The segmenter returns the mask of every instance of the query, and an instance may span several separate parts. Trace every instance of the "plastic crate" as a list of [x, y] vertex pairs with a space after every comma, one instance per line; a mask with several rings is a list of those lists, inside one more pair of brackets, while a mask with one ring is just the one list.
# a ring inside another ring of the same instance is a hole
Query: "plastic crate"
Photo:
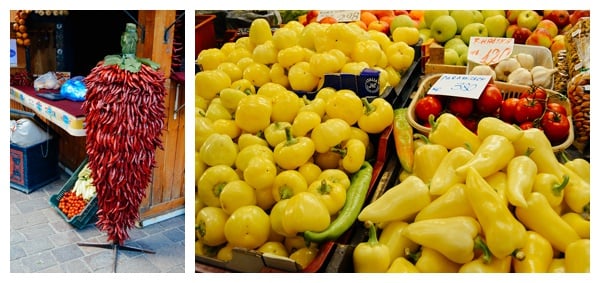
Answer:
[[[430, 88], [443, 74], [437, 74], [435, 75], [431, 75], [425, 78], [421, 83], [410, 104], [409, 104], [407, 113], [408, 115], [407, 119], [410, 125], [422, 134], [428, 135], [431, 129], [418, 123], [415, 114], [415, 107], [418, 99], [424, 97]], [[567, 111], [570, 128], [568, 138], [562, 143], [557, 145], [553, 145], [553, 150], [556, 152], [567, 148], [574, 142], [574, 129], [572, 121], [572, 109], [569, 100], [563, 95], [555, 91], [549, 89], [545, 89], [548, 95], [548, 102], [555, 102], [564, 106]], [[519, 97], [521, 93], [531, 88], [530, 86], [505, 83], [506, 82], [497, 81], [493, 83], [501, 90], [504, 99], [514, 97]]]
[[200, 14], [195, 16], [195, 59], [202, 50], [217, 47], [217, 42], [214, 21], [217, 17], [214, 15], [206, 15]]
[[59, 178], [58, 155], [58, 143], [56, 138], [52, 138], [43, 142], [27, 147], [22, 147], [16, 144], [10, 143], [10, 184], [11, 188], [15, 189], [28, 194], [58, 179]]
[[89, 201], [84, 209], [78, 214], [69, 219], [58, 207], [59, 202], [66, 192], [70, 191], [73, 187], [77, 180], [79, 172], [84, 168], [85, 164], [87, 164], [87, 159], [82, 162], [82, 163], [63, 186], [60, 191], [56, 194], [52, 195], [49, 200], [50, 205], [56, 210], [58, 214], [62, 216], [65, 221], [78, 229], [85, 227], [91, 221], [96, 219], [96, 214], [98, 209], [97, 200], [97, 196], [95, 196]]

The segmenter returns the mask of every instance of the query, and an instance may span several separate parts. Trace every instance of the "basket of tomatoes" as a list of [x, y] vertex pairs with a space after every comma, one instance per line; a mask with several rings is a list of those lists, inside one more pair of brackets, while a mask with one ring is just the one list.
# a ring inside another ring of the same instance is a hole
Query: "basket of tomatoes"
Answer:
[[491, 116], [499, 118], [508, 123], [524, 129], [535, 127], [541, 129], [552, 144], [554, 151], [558, 151], [568, 148], [574, 141], [574, 130], [572, 120], [572, 110], [569, 100], [565, 95], [552, 90], [534, 86], [519, 85], [496, 81], [488, 83], [478, 99], [441, 95], [428, 95], [427, 92], [443, 74], [436, 74], [424, 78], [408, 107], [408, 122], [418, 131], [427, 135], [431, 130], [429, 118], [432, 114], [434, 119], [446, 111], [458, 117], [464, 125], [472, 131], [476, 132], [478, 122], [481, 118]]

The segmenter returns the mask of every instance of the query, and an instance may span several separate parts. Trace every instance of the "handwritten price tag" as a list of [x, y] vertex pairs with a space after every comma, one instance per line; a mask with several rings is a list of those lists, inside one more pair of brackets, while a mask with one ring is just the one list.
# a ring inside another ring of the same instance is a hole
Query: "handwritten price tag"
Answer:
[[440, 95], [478, 99], [487, 85], [491, 80], [492, 77], [488, 75], [466, 75], [444, 74], [430, 87], [427, 93], [429, 95]]
[[468, 52], [468, 60], [479, 64], [492, 65], [508, 57], [512, 54], [514, 43], [514, 38], [485, 37], [471, 37], [470, 40]]
[[351, 22], [360, 20], [360, 10], [320, 10], [318, 15], [317, 17], [317, 21], [319, 21], [324, 18], [327, 17], [331, 17], [335, 18], [338, 22]]

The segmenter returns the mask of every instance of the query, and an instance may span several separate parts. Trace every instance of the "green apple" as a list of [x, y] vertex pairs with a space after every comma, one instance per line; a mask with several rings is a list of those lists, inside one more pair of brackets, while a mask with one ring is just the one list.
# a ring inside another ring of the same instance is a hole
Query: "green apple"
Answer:
[[458, 53], [453, 49], [447, 48], [445, 48], [444, 51], [444, 64], [449, 65], [456, 65], [458, 61], [459, 63], [460, 58]]
[[493, 37], [505, 37], [507, 27], [509, 26], [509, 23], [508, 19], [504, 16], [500, 15], [495, 15], [490, 17], [489, 17], [484, 20], [484, 24], [487, 28], [488, 32], [488, 36]]
[[465, 44], [459, 44], [452, 47], [452, 49], [454, 49], [459, 55], [459, 56], [463, 54], [468, 52], [468, 46]]
[[558, 35], [559, 30], [557, 24], [552, 21], [548, 19], [542, 19], [538, 24], [536, 27], [536, 29], [540, 28], [544, 28], [545, 29], [550, 33], [553, 38]]
[[434, 20], [440, 16], [445, 15], [449, 15], [449, 10], [424, 10], [423, 15], [423, 19], [425, 23], [425, 27], [430, 28]]
[[449, 15], [443, 15], [436, 18], [431, 25], [430, 30], [431, 28], [431, 35], [435, 41], [441, 44], [444, 43], [455, 36], [457, 29], [456, 21]]
[[507, 10], [506, 13], [506, 18], [509, 20], [510, 24], [515, 24], [517, 23], [518, 15], [524, 10]]
[[486, 26], [482, 23], [471, 23], [465, 27], [461, 33], [461, 37], [464, 42], [468, 45], [470, 43], [470, 39], [472, 36], [479, 37], [487, 37], [488, 35], [488, 31]]
[[540, 15], [536, 12], [532, 10], [527, 10], [520, 12], [517, 21], [517, 25], [521, 27], [524, 27], [532, 31], [534, 30], [542, 19], [542, 16]]
[[463, 41], [461, 37], [460, 36], [456, 36], [452, 38], [445, 42], [444, 47], [446, 48], [450, 48], [454, 49], [455, 46], [462, 45], [466, 45]]
[[483, 15], [484, 20], [489, 17], [495, 15], [499, 14], [505, 16], [505, 11], [503, 10], [481, 10], [481, 14]]
[[462, 66], [466, 66], [468, 62], [468, 52], [465, 52], [459, 56], [459, 62], [456, 64]]
[[431, 38], [431, 30], [427, 28], [421, 28], [423, 29], [419, 29], [419, 35], [423, 42], [424, 42], [430, 38]]
[[415, 21], [409, 16], [405, 14], [395, 16], [390, 23], [390, 33], [391, 33], [398, 27], [415, 27], [415, 29], [417, 25]]
[[483, 17], [479, 11], [475, 10], [451, 10], [450, 15], [455, 19], [457, 26], [457, 33], [460, 33], [464, 27], [468, 24], [475, 22], [483, 22]]

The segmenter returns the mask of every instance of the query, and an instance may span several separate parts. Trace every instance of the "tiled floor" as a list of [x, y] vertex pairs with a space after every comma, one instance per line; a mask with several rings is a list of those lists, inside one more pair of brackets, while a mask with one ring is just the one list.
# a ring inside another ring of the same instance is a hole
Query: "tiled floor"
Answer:
[[[73, 227], [62, 218], [49, 203], [49, 198], [54, 194], [60, 191], [62, 186], [68, 179], [69, 175], [63, 174], [58, 180], [28, 194], [14, 189], [10, 189], [10, 273], [113, 273], [114, 261], [113, 249], [107, 249], [96, 247], [79, 246], [78, 243], [106, 243], [106, 234], [95, 227], [93, 222], [80, 229]], [[134, 228], [129, 231], [130, 238], [124, 245], [155, 251], [155, 254], [128, 251], [119, 249], [117, 253], [116, 273], [181, 273], [185, 272], [184, 231], [184, 214], [141, 228]]]

